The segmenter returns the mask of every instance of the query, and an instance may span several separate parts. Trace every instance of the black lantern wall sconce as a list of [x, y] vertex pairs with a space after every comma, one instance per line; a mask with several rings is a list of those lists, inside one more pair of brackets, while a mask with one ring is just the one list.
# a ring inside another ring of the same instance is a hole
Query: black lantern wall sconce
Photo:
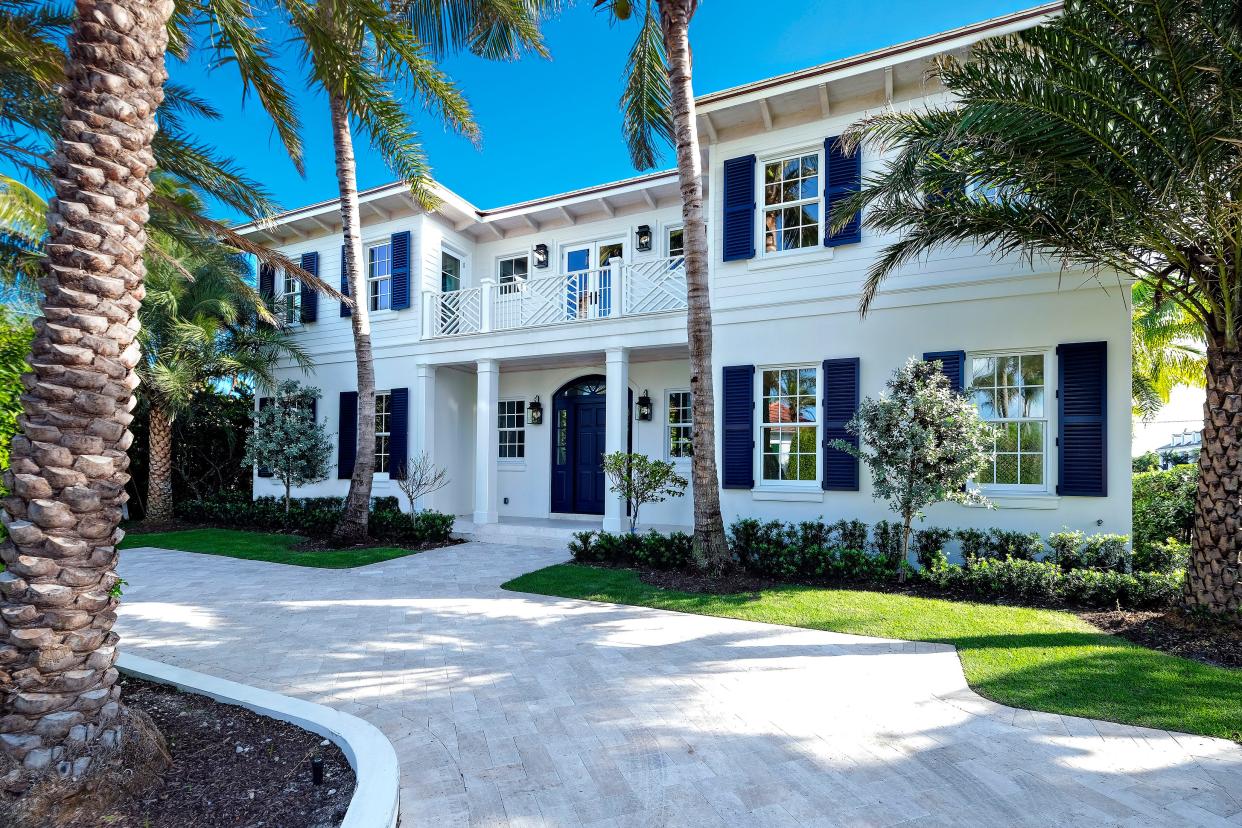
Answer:
[[549, 266], [548, 248], [547, 244], [542, 243], [535, 245], [533, 251], [533, 263], [535, 268], [545, 268]]
[[543, 420], [543, 407], [537, 394], [527, 407], [527, 423], [531, 425], [541, 425]]
[[641, 421], [651, 421], [653, 417], [653, 404], [647, 389], [644, 389], [643, 394], [637, 399], [637, 419]]
[[641, 252], [646, 252], [652, 250], [653, 237], [650, 225], [645, 224], [638, 226], [636, 233], [636, 249]]

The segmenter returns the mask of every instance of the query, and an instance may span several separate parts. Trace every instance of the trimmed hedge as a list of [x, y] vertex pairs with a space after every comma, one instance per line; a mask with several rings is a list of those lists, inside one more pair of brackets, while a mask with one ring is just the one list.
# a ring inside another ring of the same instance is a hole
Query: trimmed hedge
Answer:
[[[335, 528], [344, 506], [344, 497], [295, 498], [291, 502], [291, 510], [286, 514], [283, 498], [263, 497], [254, 500], [241, 496], [221, 496], [210, 499], [180, 501], [175, 508], [177, 517], [188, 522], [219, 525], [235, 528], [249, 528], [279, 531], [293, 531], [310, 537], [321, 538], [330, 536]], [[454, 516], [432, 511], [401, 512], [397, 497], [373, 498], [370, 516], [370, 533], [374, 538], [414, 544], [445, 542], [450, 538]]]
[[1143, 572], [1129, 574], [1109, 570], [1083, 569], [1065, 570], [1053, 561], [1041, 561], [984, 559], [969, 567], [951, 565], [919, 571], [918, 578], [924, 583], [949, 592], [990, 599], [1002, 598], [1037, 604], [1063, 604], [1099, 608], [1144, 608], [1169, 606], [1180, 596], [1184, 574], [1177, 573]]

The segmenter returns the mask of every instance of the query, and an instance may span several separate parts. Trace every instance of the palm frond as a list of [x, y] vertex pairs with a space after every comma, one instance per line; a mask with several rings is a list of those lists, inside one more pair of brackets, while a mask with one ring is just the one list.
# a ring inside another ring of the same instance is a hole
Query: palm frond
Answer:
[[559, 0], [404, 0], [395, 4], [397, 10], [408, 17], [416, 40], [425, 47], [433, 58], [439, 60], [465, 50], [477, 56], [493, 60], [517, 60], [527, 51], [546, 58], [548, 54], [540, 28], [541, 21], [560, 12], [566, 3]]
[[658, 19], [649, 1], [636, 38], [629, 53], [625, 74], [625, 85], [621, 99], [623, 115], [623, 132], [632, 162], [637, 169], [648, 169], [657, 165], [662, 154], [661, 145], [667, 146], [673, 142], [672, 98], [664, 42]]

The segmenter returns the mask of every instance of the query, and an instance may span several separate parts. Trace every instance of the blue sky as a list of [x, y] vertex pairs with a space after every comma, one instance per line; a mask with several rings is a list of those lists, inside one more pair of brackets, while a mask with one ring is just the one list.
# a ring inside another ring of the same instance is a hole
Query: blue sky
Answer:
[[[417, 121], [437, 179], [479, 207], [493, 207], [636, 174], [621, 139], [618, 100], [626, 54], [635, 34], [632, 22], [610, 27], [607, 17], [594, 12], [590, 0], [578, 0], [577, 5], [544, 26], [552, 60], [529, 59], [500, 65], [468, 57], [454, 58], [445, 67], [468, 96], [484, 136], [481, 149], [447, 131], [417, 109]], [[950, 4], [929, 4], [921, 0], [889, 0], [883, 3], [834, 0], [777, 0], [763, 4], [738, 0], [703, 0], [691, 27], [696, 93], [703, 94], [930, 34], [1035, 5], [1017, 0], [963, 0]], [[172, 79], [191, 85], [223, 111], [222, 121], [201, 124], [200, 138], [237, 160], [268, 188], [282, 207], [292, 208], [335, 196], [336, 188], [327, 110], [323, 97], [304, 92], [296, 96], [303, 122], [308, 174], [298, 176], [257, 103], [242, 100], [236, 75], [227, 66], [210, 71], [196, 56], [187, 63], [170, 65]], [[393, 180], [382, 160], [358, 140], [359, 185], [365, 188]], [[291, 59], [289, 79], [301, 87], [305, 78]], [[673, 164], [670, 152], [662, 166]], [[220, 218], [235, 218], [225, 210]]]

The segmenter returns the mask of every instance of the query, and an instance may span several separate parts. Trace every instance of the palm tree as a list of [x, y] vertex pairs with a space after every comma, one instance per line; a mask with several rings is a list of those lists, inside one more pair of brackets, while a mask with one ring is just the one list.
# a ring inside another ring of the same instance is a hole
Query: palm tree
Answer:
[[1202, 344], [1202, 330], [1198, 322], [1187, 314], [1180, 306], [1166, 298], [1160, 303], [1156, 302], [1156, 292], [1149, 284], [1139, 283], [1132, 288], [1132, 402], [1135, 415], [1149, 422], [1168, 401], [1173, 388], [1178, 385], [1202, 387], [1206, 364]]
[[864, 313], [889, 272], [938, 245], [975, 242], [996, 253], [1046, 257], [1103, 274], [1126, 274], [1150, 288], [1157, 308], [1170, 301], [1196, 323], [1205, 346], [1207, 399], [1194, 532], [1184, 604], [1193, 609], [1236, 617], [1242, 606], [1242, 489], [1242, 354], [1242, 214], [1237, 210], [1242, 140], [1242, 36], [1236, 4], [1230, 0], [1069, 0], [1062, 15], [1039, 28], [975, 45], [969, 60], [941, 59], [938, 71], [956, 103], [915, 112], [885, 112], [858, 123], [849, 134], [853, 147], [864, 141], [892, 154], [890, 166], [869, 178], [862, 192], [832, 218], [838, 227], [865, 208], [870, 226], [903, 234], [874, 263], [862, 294]]
[[175, 241], [157, 236], [152, 243], [160, 245], [164, 255], [150, 260], [146, 294], [139, 315], [142, 325], [139, 338], [143, 354], [137, 368], [148, 411], [149, 469], [146, 520], [158, 522], [172, 519], [173, 424], [177, 415], [188, 410], [196, 396], [213, 384], [247, 382], [269, 387], [275, 383], [275, 369], [280, 361], [289, 361], [307, 371], [311, 364], [305, 353], [277, 323], [249, 282], [250, 268], [241, 256], [218, 244], [189, 249]]
[[[715, 445], [714, 387], [712, 357], [712, 316], [709, 291], [708, 258], [699, 143], [692, 80], [692, 65], [688, 28], [699, 0], [648, 0], [644, 3], [637, 37], [629, 56], [626, 85], [622, 96], [623, 130], [634, 165], [639, 169], [653, 168], [659, 157], [659, 142], [671, 142], [675, 146], [684, 227], [687, 288], [687, 323], [694, 450], [692, 460], [694, 539], [697, 556], [708, 570], [719, 572], [728, 566], [731, 559], [721, 515]], [[635, 11], [633, 0], [596, 0], [595, 6], [607, 8], [617, 19], [629, 19]]]
[[[297, 164], [301, 156], [296, 116], [249, 5], [231, 0], [130, 0], [79, 0], [66, 41], [64, 71], [57, 75], [54, 105], [41, 115], [37, 110], [47, 88], [4, 99], [6, 116], [17, 110], [34, 125], [59, 112], [48, 171], [52, 190], [40, 279], [42, 316], [37, 319], [19, 433], [13, 438], [3, 518], [9, 534], [0, 554], [0, 719], [0, 824], [16, 826], [59, 824], [103, 812], [109, 798], [142, 787], [168, 758], [147, 720], [130, 715], [121, 703], [115, 663], [117, 636], [111, 629], [119, 596], [116, 547], [127, 479], [129, 433], [140, 352], [137, 315], [144, 293], [146, 233], [153, 202], [164, 206], [151, 181], [160, 145], [155, 117], [166, 99], [164, 58], [171, 31], [174, 47], [185, 51], [193, 31], [210, 31], [213, 49], [232, 58], [248, 89], [255, 91]], [[172, 202], [167, 205], [169, 222], [219, 234], [237, 246], [255, 247]], [[21, 41], [4, 18], [0, 25], [0, 72], [12, 78], [11, 64], [37, 36]], [[189, 144], [187, 153], [168, 156], [165, 171], [193, 177], [204, 171], [202, 150]], [[300, 268], [258, 248], [255, 252], [305, 278]], [[38, 65], [45, 69], [54, 62], [44, 55]], [[22, 3], [9, 2], [0, 17]]]

